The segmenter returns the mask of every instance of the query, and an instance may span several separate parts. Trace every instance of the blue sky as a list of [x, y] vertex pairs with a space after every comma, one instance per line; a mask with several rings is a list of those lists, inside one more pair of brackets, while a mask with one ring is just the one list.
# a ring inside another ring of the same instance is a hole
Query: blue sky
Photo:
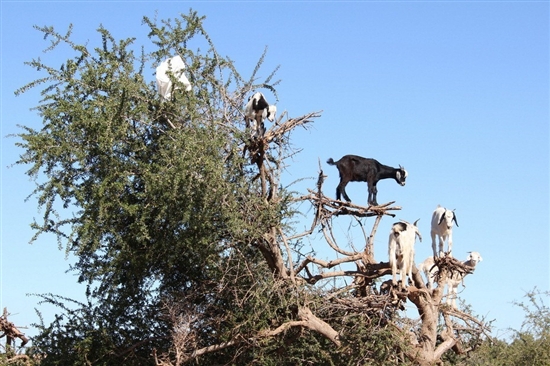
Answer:
[[[1, 171], [1, 307], [7, 307], [16, 325], [27, 326], [39, 320], [34, 311], [39, 300], [28, 293], [53, 293], [76, 298], [84, 296], [74, 274], [66, 272], [71, 262], [53, 237], [44, 236], [31, 245], [30, 221], [41, 216], [34, 198], [24, 201], [35, 185], [25, 176], [25, 167], [11, 167], [21, 152], [7, 135], [19, 132], [17, 124], [39, 128], [42, 120], [30, 109], [39, 102], [36, 90], [15, 98], [13, 91], [40, 75], [22, 63], [40, 56], [58, 66], [67, 56], [41, 53], [49, 44], [32, 25], [52, 25], [62, 31], [73, 22], [75, 40], [95, 46], [101, 43], [96, 29], [101, 24], [117, 38], [137, 37], [136, 45], [150, 45], [141, 17], [175, 18], [191, 8], [206, 16], [205, 27], [221, 54], [232, 57], [243, 76], [249, 76], [266, 45], [269, 51], [260, 76], [265, 77], [280, 64], [277, 109], [295, 117], [314, 111], [324, 111], [310, 131], [297, 130], [292, 143], [304, 150], [292, 160], [283, 183], [317, 175], [319, 159], [326, 175], [325, 194], [333, 196], [338, 180], [337, 169], [324, 163], [349, 153], [374, 158], [387, 165], [403, 165], [410, 174], [405, 188], [389, 180], [379, 182], [378, 203], [394, 201], [402, 208], [396, 218], [413, 221], [420, 217], [419, 227], [425, 241], [416, 244], [416, 263], [431, 255], [429, 228], [431, 214], [438, 204], [455, 210], [460, 227], [454, 229], [454, 255], [465, 260], [468, 251], [479, 251], [484, 259], [459, 296], [472, 306], [477, 315], [496, 320], [494, 336], [506, 336], [506, 327], [520, 328], [524, 313], [511, 303], [532, 289], [549, 290], [549, 170], [549, 1], [482, 2], [456, 1], [342, 2], [237, 2], [161, 2], [1, 1]], [[375, 243], [375, 258], [380, 261], [387, 260], [387, 234], [395, 219], [385, 218], [379, 227]], [[354, 202], [366, 203], [366, 183], [350, 183], [346, 190]], [[320, 257], [333, 258], [314, 237], [311, 243]], [[295, 186], [299, 191], [315, 185], [312, 179]], [[363, 240], [359, 231], [352, 232], [346, 240]], [[40, 307], [48, 320], [54, 310]], [[349, 225], [343, 221], [340, 225], [343, 232]], [[274, 103], [274, 97], [266, 92], [267, 99]]]

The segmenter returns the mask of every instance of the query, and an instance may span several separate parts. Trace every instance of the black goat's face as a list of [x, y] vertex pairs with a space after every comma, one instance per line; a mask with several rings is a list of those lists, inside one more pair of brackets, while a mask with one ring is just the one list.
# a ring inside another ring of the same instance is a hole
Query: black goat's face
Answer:
[[396, 180], [401, 186], [405, 186], [406, 180], [408, 174], [406, 170], [401, 166], [399, 166], [399, 169], [396, 174]]

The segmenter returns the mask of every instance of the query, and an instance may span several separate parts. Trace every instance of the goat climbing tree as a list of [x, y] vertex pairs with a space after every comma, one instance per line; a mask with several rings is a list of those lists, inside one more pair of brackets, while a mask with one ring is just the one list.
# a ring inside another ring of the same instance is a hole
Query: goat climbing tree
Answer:
[[[28, 64], [46, 75], [20, 89], [18, 93], [44, 85], [38, 110], [43, 121], [42, 129], [23, 127], [18, 146], [24, 150], [18, 163], [31, 165], [26, 174], [39, 181], [34, 192], [43, 211], [42, 220], [32, 223], [37, 235], [54, 235], [77, 260], [72, 269], [86, 288], [87, 301], [82, 302], [51, 294], [39, 295], [43, 302], [56, 305], [61, 313], [49, 324], [38, 324], [39, 335], [33, 339], [33, 350], [45, 364], [123, 364], [127, 365], [236, 364], [412, 364], [429, 365], [438, 362], [447, 351], [466, 352], [484, 332], [484, 325], [469, 314], [440, 305], [443, 294], [440, 288], [428, 292], [418, 271], [414, 270], [414, 284], [405, 291], [392, 287], [388, 262], [376, 263], [374, 242], [381, 219], [392, 218], [400, 208], [392, 202], [371, 208], [333, 200], [323, 194], [324, 175], [320, 166], [316, 188], [300, 196], [284, 186], [284, 170], [296, 151], [290, 141], [297, 129], [309, 127], [322, 112], [313, 112], [291, 119], [284, 111], [262, 136], [253, 138], [246, 129], [242, 112], [247, 98], [255, 89], [276, 93], [273, 71], [261, 83], [258, 76], [265, 52], [248, 80], [239, 75], [232, 61], [219, 55], [202, 25], [203, 18], [192, 12], [177, 19], [158, 22], [143, 18], [155, 50], [137, 57], [131, 47], [136, 39], [116, 40], [107, 29], [100, 27], [101, 45], [95, 48], [71, 40], [71, 28], [64, 35], [49, 27], [37, 28], [51, 41], [49, 52], [64, 44], [75, 54], [58, 68], [46, 65], [47, 55]], [[185, 62], [191, 91], [174, 79], [175, 89], [168, 101], [160, 98], [153, 82], [146, 81], [155, 65], [177, 53]], [[363, 230], [364, 242], [341, 245], [334, 234], [335, 221], [351, 219]], [[304, 244], [320, 231], [320, 243], [335, 254], [333, 260], [320, 259]], [[441, 279], [455, 271], [470, 271], [448, 257], [437, 262]], [[307, 230], [298, 232], [296, 222], [304, 205], [311, 205], [314, 214]], [[404, 303], [410, 301], [418, 310], [421, 320], [417, 323], [402, 314]], [[192, 51], [187, 45], [197, 42], [209, 51]]]

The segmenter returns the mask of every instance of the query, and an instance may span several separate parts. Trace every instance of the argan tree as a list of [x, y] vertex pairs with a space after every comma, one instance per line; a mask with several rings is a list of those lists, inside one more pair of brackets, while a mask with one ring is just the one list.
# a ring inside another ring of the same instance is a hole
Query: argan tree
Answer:
[[[485, 329], [483, 323], [466, 313], [440, 305], [443, 294], [440, 287], [428, 292], [419, 273], [414, 271], [414, 284], [405, 291], [390, 285], [388, 262], [374, 262], [374, 239], [380, 221], [400, 208], [390, 203], [375, 207], [363, 207], [330, 199], [323, 194], [323, 174], [321, 167], [316, 187], [308, 193], [297, 194], [286, 187], [282, 173], [294, 151], [290, 142], [294, 129], [307, 128], [321, 112], [290, 119], [282, 112], [264, 135], [254, 139], [245, 126], [243, 111], [248, 96], [255, 90], [267, 90], [276, 98], [275, 69], [261, 83], [258, 78], [265, 51], [249, 78], [243, 78], [229, 58], [219, 55], [202, 25], [202, 18], [192, 11], [174, 20], [159, 21], [143, 18], [151, 44], [138, 48], [135, 39], [118, 40], [107, 30], [100, 27], [97, 47], [73, 42], [70, 29], [64, 34], [50, 27], [37, 27], [51, 43], [48, 52], [70, 49], [72, 55], [57, 68], [37, 58], [27, 64], [46, 75], [16, 91], [41, 88], [42, 99], [36, 109], [42, 119], [41, 130], [23, 126], [17, 144], [23, 151], [18, 163], [30, 166], [27, 174], [36, 180], [35, 194], [44, 217], [32, 225], [37, 235], [51, 233], [77, 260], [72, 269], [87, 288], [85, 303], [50, 294], [39, 295], [44, 302], [58, 306], [60, 311], [51, 324], [38, 323], [40, 334], [33, 339], [33, 352], [42, 364], [144, 365], [221, 364], [328, 364], [343, 365], [436, 364], [449, 349], [461, 354], [476, 346]], [[169, 101], [158, 96], [154, 80], [154, 69], [161, 61], [179, 54], [187, 64], [186, 75], [193, 88], [188, 92], [172, 74], [175, 87]], [[340, 245], [333, 230], [334, 220], [355, 220], [365, 232], [365, 242]], [[322, 260], [306, 250], [305, 241], [320, 230], [321, 243], [334, 251], [334, 260]], [[305, 202], [314, 208], [310, 229], [298, 233], [295, 223]], [[441, 280], [455, 271], [473, 271], [446, 257], [437, 262]], [[421, 321], [417, 325], [400, 313], [406, 300], [417, 306]]]

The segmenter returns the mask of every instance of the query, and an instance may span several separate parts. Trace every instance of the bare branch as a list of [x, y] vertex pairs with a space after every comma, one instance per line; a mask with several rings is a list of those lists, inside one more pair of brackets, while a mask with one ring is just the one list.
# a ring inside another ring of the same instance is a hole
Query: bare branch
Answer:
[[322, 227], [322, 231], [326, 241], [333, 250], [340, 254], [347, 256], [354, 256], [358, 254], [355, 252], [349, 252], [342, 249], [336, 244], [334, 236], [332, 231], [329, 227], [328, 222], [326, 223], [321, 225]]
[[267, 144], [268, 143], [277, 139], [281, 139], [283, 135], [291, 131], [299, 126], [305, 126], [306, 124], [311, 123], [313, 118], [317, 118], [321, 116], [322, 110], [317, 112], [312, 112], [303, 116], [297, 118], [289, 119], [282, 124], [276, 123], [266, 132], [263, 138]]
[[0, 318], [0, 331], [3, 333], [2, 336], [6, 336], [7, 340], [6, 342], [6, 346], [12, 346], [13, 339], [19, 338], [21, 341], [21, 347], [23, 347], [27, 344], [29, 340], [13, 323], [8, 321], [8, 313], [7, 308], [3, 308], [3, 314]]

